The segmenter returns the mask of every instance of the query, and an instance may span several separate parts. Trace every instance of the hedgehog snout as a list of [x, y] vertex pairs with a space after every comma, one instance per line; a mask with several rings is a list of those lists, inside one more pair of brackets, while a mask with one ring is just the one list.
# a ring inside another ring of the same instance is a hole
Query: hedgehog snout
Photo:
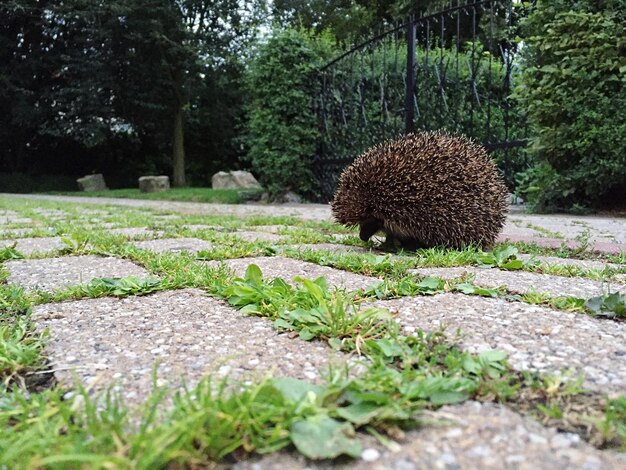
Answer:
[[377, 232], [384, 226], [379, 220], [374, 219], [370, 219], [360, 223], [360, 232], [359, 236], [362, 241], [367, 241]]

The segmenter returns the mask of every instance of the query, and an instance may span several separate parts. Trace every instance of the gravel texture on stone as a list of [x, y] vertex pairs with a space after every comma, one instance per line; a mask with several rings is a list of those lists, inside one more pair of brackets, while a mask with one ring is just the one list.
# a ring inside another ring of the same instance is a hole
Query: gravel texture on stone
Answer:
[[239, 238], [245, 241], [251, 242], [255, 242], [260, 241], [272, 243], [284, 243], [286, 239], [284, 236], [278, 235], [273, 233], [269, 233], [260, 231], [237, 231], [230, 234], [231, 235]]
[[184, 228], [185, 228], [192, 231], [209, 230], [221, 230], [224, 228], [220, 226], [201, 224], [184, 224], [179, 227]]
[[0, 224], [5, 225], [15, 224], [20, 225], [25, 225], [38, 224], [39, 222], [27, 217], [23, 217], [19, 215], [7, 215], [0, 217]]
[[121, 235], [130, 239], [137, 237], [155, 237], [160, 236], [164, 233], [161, 231], [157, 231], [150, 229], [146, 227], [130, 227], [128, 228], [114, 228], [107, 231], [110, 233], [116, 235]]
[[532, 214], [520, 215], [516, 214], [513, 219], [521, 221], [520, 225], [524, 226], [529, 224], [533, 227], [539, 227], [537, 231], [542, 232], [548, 236], [553, 236], [558, 235], [565, 238], [574, 238], [584, 236], [588, 236], [590, 242], [614, 241], [622, 244], [626, 243], [626, 225], [623, 219], [616, 218], [591, 216], [581, 217], [557, 214], [553, 214], [548, 216]]
[[506, 286], [508, 290], [515, 293], [536, 292], [546, 293], [555, 296], [571, 296], [581, 298], [588, 298], [598, 296], [608, 292], [626, 292], [626, 287], [620, 283], [608, 283], [575, 277], [565, 277], [519, 271], [509, 271], [492, 268], [460, 267], [452, 268], [421, 268], [407, 271], [410, 273], [425, 276], [435, 276], [447, 279], [457, 278], [467, 274], [475, 275], [474, 284], [484, 287], [493, 287]]
[[4, 240], [0, 241], [0, 247], [12, 246], [14, 243], [17, 251], [27, 256], [37, 253], [46, 253], [55, 252], [66, 247], [66, 245], [62, 242], [60, 237], [48, 237], [46, 238], [20, 238], [12, 240]]
[[111, 277], [122, 277], [133, 276], [141, 278], [152, 277], [145, 269], [129, 261], [112, 257], [101, 257], [89, 255], [82, 256], [69, 256], [53, 258], [14, 260], [6, 261], [4, 265], [10, 274], [7, 282], [29, 289], [53, 290], [89, 282], [92, 278]]
[[501, 405], [467, 402], [460, 405], [446, 406], [437, 411], [423, 415], [429, 424], [409, 432], [399, 441], [400, 449], [394, 452], [368, 439], [359, 460], [338, 462], [314, 462], [294, 453], [282, 452], [235, 464], [230, 467], [234, 470], [279, 470], [332, 469], [336, 468], [360, 470], [428, 470], [437, 469], [452, 470], [501, 469], [552, 470], [558, 469], [611, 470], [623, 469], [626, 464], [626, 456], [599, 450], [582, 441], [577, 435], [557, 432], [554, 428], [545, 428], [533, 420], [522, 416]]
[[0, 238], [15, 237], [22, 237], [33, 232], [34, 228], [24, 228], [6, 229], [0, 228]]
[[524, 254], [519, 254], [515, 256], [519, 259], [527, 261], [533, 259], [544, 265], [559, 265], [576, 266], [585, 269], [600, 269], [609, 268], [614, 269], [625, 268], [626, 265], [620, 265], [599, 260], [563, 258], [552, 256], [548, 256]]
[[256, 264], [262, 271], [264, 278], [271, 279], [279, 277], [288, 282], [293, 280], [297, 276], [313, 280], [321, 276], [325, 277], [329, 285], [345, 288], [349, 290], [355, 290], [368, 287], [381, 281], [377, 278], [369, 277], [307, 262], [283, 257], [257, 257], [255, 258], [249, 258], [233, 259], [221, 261], [208, 261], [209, 266], [216, 266], [222, 263], [233, 269], [237, 276], [243, 276], [249, 265]]
[[454, 340], [457, 330], [461, 331], [461, 346], [472, 353], [491, 349], [505, 350], [512, 366], [518, 370], [534, 370], [557, 373], [568, 368], [585, 375], [585, 385], [600, 391], [624, 392], [626, 388], [626, 323], [594, 318], [580, 313], [569, 313], [517, 302], [508, 302], [502, 299], [485, 298], [460, 294], [443, 294], [430, 297], [406, 297], [399, 299], [374, 302], [374, 305], [388, 309], [394, 313], [405, 334], [413, 334], [416, 329], [435, 331], [444, 326], [448, 335]]
[[229, 377], [229, 381], [240, 380], [258, 380], [272, 372], [276, 376], [290, 376], [318, 383], [329, 360], [342, 360], [324, 343], [317, 341], [306, 342], [291, 334], [279, 334], [272, 326], [271, 322], [260, 318], [246, 315], [196, 289], [174, 290], [139, 297], [133, 296], [121, 299], [105, 298], [46, 304], [35, 307], [32, 317], [40, 331], [49, 327], [50, 337], [47, 352], [56, 375], [63, 385], [72, 384], [71, 370], [75, 369], [84, 384], [101, 389], [117, 380], [127, 402], [141, 402], [151, 390], [153, 365], [159, 361], [158, 376], [161, 382], [177, 387], [184, 381], [192, 387], [202, 376], [213, 373], [218, 377]]
[[368, 248], [357, 246], [340, 244], [338, 243], [319, 243], [315, 244], [298, 244], [290, 245], [287, 247], [304, 251], [309, 250], [327, 250], [335, 253], [348, 252], [352, 252], [365, 253], [371, 250]]
[[531, 228], [524, 226], [525, 222], [516, 218], [508, 218], [502, 230], [501, 234], [504, 236], [513, 235], [517, 235], [539, 237], [546, 237], [545, 233], [540, 232]]
[[68, 212], [61, 209], [47, 208], [36, 208], [32, 209], [32, 211], [38, 214], [45, 216], [68, 216], [69, 214]]
[[196, 253], [200, 251], [212, 249], [213, 245], [208, 241], [196, 238], [166, 238], [164, 239], [159, 239], [142, 241], [132, 243], [137, 247], [142, 249], [149, 250], [156, 252], [185, 252]]
[[279, 232], [284, 230], [290, 226], [282, 225], [249, 225], [251, 226], [246, 226], [245, 229], [254, 231], [258, 231], [272, 233], [279, 233]]

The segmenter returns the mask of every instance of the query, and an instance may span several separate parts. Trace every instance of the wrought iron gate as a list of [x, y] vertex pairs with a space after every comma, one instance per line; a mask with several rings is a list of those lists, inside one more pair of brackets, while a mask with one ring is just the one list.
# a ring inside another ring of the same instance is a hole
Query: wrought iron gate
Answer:
[[322, 136], [314, 165], [321, 201], [328, 201], [332, 196], [342, 169], [367, 148], [386, 139], [417, 130], [441, 128], [469, 135], [486, 146], [502, 170], [508, 183], [512, 186], [514, 173], [525, 165], [524, 150], [527, 140], [527, 129], [524, 118], [516, 108], [512, 95], [516, 81], [520, 45], [515, 40], [517, 22], [522, 13], [522, 5], [514, 1], [468, 1], [456, 0], [447, 9], [416, 18], [411, 17], [405, 22], [363, 42], [333, 60], [319, 70], [320, 87], [315, 102]]

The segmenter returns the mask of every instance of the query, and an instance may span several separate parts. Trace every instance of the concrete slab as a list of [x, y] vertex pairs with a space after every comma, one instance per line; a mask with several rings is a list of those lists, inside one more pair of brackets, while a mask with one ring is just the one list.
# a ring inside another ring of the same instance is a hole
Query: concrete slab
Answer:
[[0, 247], [12, 246], [14, 243], [16, 250], [26, 256], [29, 256], [38, 253], [47, 253], [56, 252], [67, 247], [61, 240], [61, 237], [48, 237], [44, 238], [21, 238], [10, 240], [0, 240]]
[[329, 358], [336, 354], [324, 343], [315, 341], [305, 342], [291, 335], [278, 333], [267, 320], [246, 315], [196, 289], [175, 290], [146, 296], [119, 299], [105, 298], [42, 305], [35, 307], [32, 317], [39, 330], [50, 328], [50, 339], [48, 350], [52, 368], [63, 386], [72, 386], [71, 370], [75, 370], [83, 383], [97, 391], [115, 382], [119, 382], [126, 404], [142, 402], [152, 390], [152, 369], [158, 361], [159, 384], [181, 387], [183, 380], [191, 387], [204, 375], [212, 373], [217, 377], [228, 377], [230, 381], [241, 380], [258, 380], [271, 372], [278, 376], [290, 376], [316, 382], [320, 380], [320, 371], [327, 366]]
[[552, 256], [547, 256], [524, 254], [518, 254], [517, 258], [527, 261], [533, 259], [537, 260], [540, 264], [549, 265], [574, 266], [584, 269], [596, 269], [601, 270], [606, 268], [617, 269], [622, 269], [626, 268], [626, 265], [621, 265], [607, 262], [600, 260], [582, 259], [563, 258]]
[[519, 271], [506, 271], [493, 268], [461, 267], [451, 268], [424, 268], [409, 270], [408, 273], [424, 276], [434, 276], [446, 279], [453, 279], [469, 274], [474, 275], [474, 283], [480, 286], [492, 288], [504, 286], [511, 292], [515, 293], [538, 292], [545, 293], [555, 296], [571, 296], [581, 298], [588, 298], [598, 296], [610, 292], [626, 292], [626, 285], [614, 282], [608, 283], [575, 277], [565, 277]]
[[370, 249], [363, 247], [350, 245], [346, 245], [337, 243], [318, 243], [316, 244], [298, 244], [285, 246], [285, 248], [290, 248], [304, 251], [308, 250], [312, 250], [316, 251], [325, 250], [337, 253], [347, 252], [366, 253], [371, 251]]
[[231, 236], [237, 237], [245, 241], [250, 242], [255, 242], [260, 241], [279, 244], [285, 242], [286, 237], [272, 233], [265, 232], [259, 231], [239, 231], [230, 233]]
[[9, 272], [8, 283], [18, 285], [27, 289], [39, 289], [50, 291], [89, 282], [92, 278], [111, 277], [120, 277], [135, 276], [140, 278], [151, 277], [150, 273], [141, 267], [126, 260], [110, 257], [101, 257], [89, 255], [82, 256], [71, 256], [52, 258], [17, 260], [6, 261], [4, 265]]
[[196, 253], [205, 250], [212, 250], [213, 244], [205, 240], [194, 238], [167, 238], [165, 239], [147, 240], [133, 243], [136, 247], [157, 252], [185, 252]]
[[314, 462], [294, 453], [283, 452], [271, 454], [235, 463], [230, 467], [234, 470], [317, 470], [326, 469], [377, 470], [462, 470], [488, 469], [493, 470], [512, 469], [523, 470], [584, 469], [622, 469], [626, 463], [626, 455], [601, 451], [581, 441], [577, 435], [559, 432], [555, 429], [544, 427], [532, 419], [525, 418], [501, 405], [467, 402], [460, 405], [446, 406], [437, 411], [425, 413], [423, 417], [429, 424], [418, 429], [409, 430], [402, 439], [396, 439], [400, 446], [398, 450], [390, 450], [367, 436], [360, 436], [365, 443], [361, 459], [353, 461]]
[[558, 311], [543, 307], [491, 298], [476, 297], [459, 294], [442, 294], [431, 297], [409, 297], [372, 303], [395, 313], [404, 333], [412, 334], [418, 328], [428, 331], [435, 331], [444, 326], [449, 337], [454, 339], [458, 329], [462, 333], [461, 344], [462, 348], [471, 352], [479, 352], [490, 349], [498, 349], [506, 352], [513, 367], [519, 370], [535, 370], [546, 373], [556, 373], [570, 369], [576, 374], [585, 374], [585, 386], [603, 392], [623, 393], [626, 388], [626, 323], [597, 319], [581, 314]]
[[150, 229], [146, 227], [131, 227], [127, 228], [117, 228], [109, 229], [108, 232], [115, 235], [121, 235], [129, 239], [133, 239], [137, 237], [143, 238], [150, 237], [156, 237], [161, 236], [164, 232]]

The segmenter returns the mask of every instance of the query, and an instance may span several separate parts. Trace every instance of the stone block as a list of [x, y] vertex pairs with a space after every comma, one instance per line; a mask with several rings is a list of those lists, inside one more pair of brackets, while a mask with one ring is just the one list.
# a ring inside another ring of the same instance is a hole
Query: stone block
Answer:
[[228, 172], [220, 171], [212, 176], [212, 189], [253, 189], [258, 190], [263, 189], [259, 183], [250, 172], [244, 171], [234, 171]]
[[83, 177], [76, 180], [79, 188], [79, 190], [87, 192], [106, 190], [108, 189], [105, 182], [104, 178], [102, 174], [94, 174], [90, 175], [87, 175]]
[[143, 176], [138, 179], [140, 191], [145, 193], [160, 192], [168, 191], [170, 187], [169, 178], [168, 176]]

